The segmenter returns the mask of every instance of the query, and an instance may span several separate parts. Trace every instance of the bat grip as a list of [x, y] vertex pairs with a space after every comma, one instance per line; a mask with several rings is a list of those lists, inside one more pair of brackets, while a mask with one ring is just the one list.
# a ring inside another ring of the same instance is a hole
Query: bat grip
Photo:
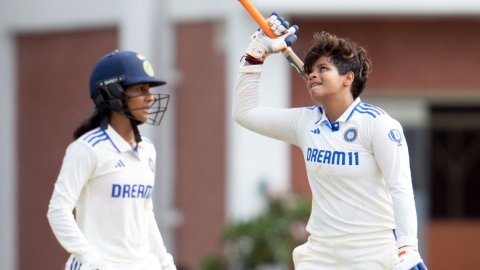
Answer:
[[308, 81], [308, 77], [305, 72], [304, 69], [304, 65], [300, 58], [296, 55], [290, 47], [289, 47], [282, 51], [282, 52], [291, 66], [295, 69], [298, 74], [306, 81]]

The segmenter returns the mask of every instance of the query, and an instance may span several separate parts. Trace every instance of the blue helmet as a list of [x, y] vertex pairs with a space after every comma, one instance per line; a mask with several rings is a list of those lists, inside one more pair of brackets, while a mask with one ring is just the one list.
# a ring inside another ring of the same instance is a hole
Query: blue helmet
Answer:
[[112, 84], [120, 84], [124, 89], [128, 86], [141, 83], [147, 83], [151, 86], [157, 86], [165, 84], [167, 83], [163, 80], [155, 77], [153, 69], [149, 61], [141, 54], [131, 51], [119, 51], [117, 50], [104, 56], [97, 62], [90, 76], [90, 97], [94, 97], [96, 92], [100, 87]]
[[[140, 124], [131, 113], [132, 108], [129, 108], [124, 101], [124, 92], [128, 86], [139, 84], [147, 83], [152, 87], [166, 84], [165, 81], [154, 76], [153, 68], [146, 58], [140, 54], [130, 51], [119, 51], [117, 50], [102, 57], [94, 67], [90, 77], [90, 96], [99, 110], [109, 109], [111, 111], [120, 111], [133, 120], [132, 125], [136, 134], [136, 141], [139, 134], [136, 125]], [[159, 125], [168, 106], [169, 94], [150, 94], [154, 98], [149, 110], [150, 118], [144, 123]], [[102, 122], [102, 127], [107, 129], [106, 122]]]

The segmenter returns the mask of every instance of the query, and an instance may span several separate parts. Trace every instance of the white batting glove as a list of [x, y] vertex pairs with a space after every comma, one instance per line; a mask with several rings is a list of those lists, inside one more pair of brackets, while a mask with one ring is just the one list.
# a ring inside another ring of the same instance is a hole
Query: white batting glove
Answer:
[[[266, 20], [270, 27], [272, 31], [276, 36], [280, 36], [289, 33], [290, 23], [287, 21], [277, 13], [273, 12], [267, 20]], [[294, 25], [293, 27], [295, 27], [297, 32], [298, 30], [298, 26]]]
[[399, 259], [397, 263], [395, 265], [395, 270], [428, 270], [421, 257], [416, 247], [410, 246], [406, 246], [399, 249]]
[[295, 34], [298, 30], [298, 26], [289, 27], [289, 23], [277, 14], [273, 13], [267, 20], [273, 33], [278, 36], [275, 38], [270, 38], [260, 29], [251, 36], [251, 41], [245, 52], [246, 53], [245, 57], [248, 62], [254, 64], [262, 64], [268, 55], [272, 53], [277, 53], [282, 51], [293, 44], [297, 40], [297, 36]]

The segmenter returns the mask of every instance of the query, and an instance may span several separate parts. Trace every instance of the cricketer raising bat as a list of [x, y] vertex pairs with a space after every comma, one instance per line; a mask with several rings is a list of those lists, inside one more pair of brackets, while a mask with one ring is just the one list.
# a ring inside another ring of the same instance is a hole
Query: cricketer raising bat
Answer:
[[[266, 35], [272, 38], [276, 38], [276, 36], [271, 30], [266, 20], [263, 16], [249, 0], [238, 0], [250, 15], [262, 29]], [[302, 61], [289, 46], [286, 49], [282, 51], [285, 56], [290, 64], [303, 79], [308, 80], [307, 76], [304, 71], [303, 67], [304, 65]]]

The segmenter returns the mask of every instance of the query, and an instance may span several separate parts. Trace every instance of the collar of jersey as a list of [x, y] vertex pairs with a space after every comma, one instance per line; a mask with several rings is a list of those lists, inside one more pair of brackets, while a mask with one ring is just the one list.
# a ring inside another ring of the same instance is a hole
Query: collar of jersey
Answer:
[[120, 136], [112, 126], [108, 125], [108, 129], [104, 130], [114, 147], [121, 153], [129, 151], [136, 151], [137, 148], [144, 148], [144, 142], [142, 141], [138, 143], [138, 147], [136, 148], [132, 148], [130, 144], [124, 139]]
[[[334, 122], [347, 122], [353, 113], [355, 108], [361, 101], [359, 97], [357, 97], [354, 101], [347, 109], [338, 119], [338, 120]], [[323, 105], [320, 109], [322, 113], [322, 115], [320, 119], [317, 122], [321, 121], [323, 124], [328, 119], [326, 115], [325, 108], [324, 110]]]

